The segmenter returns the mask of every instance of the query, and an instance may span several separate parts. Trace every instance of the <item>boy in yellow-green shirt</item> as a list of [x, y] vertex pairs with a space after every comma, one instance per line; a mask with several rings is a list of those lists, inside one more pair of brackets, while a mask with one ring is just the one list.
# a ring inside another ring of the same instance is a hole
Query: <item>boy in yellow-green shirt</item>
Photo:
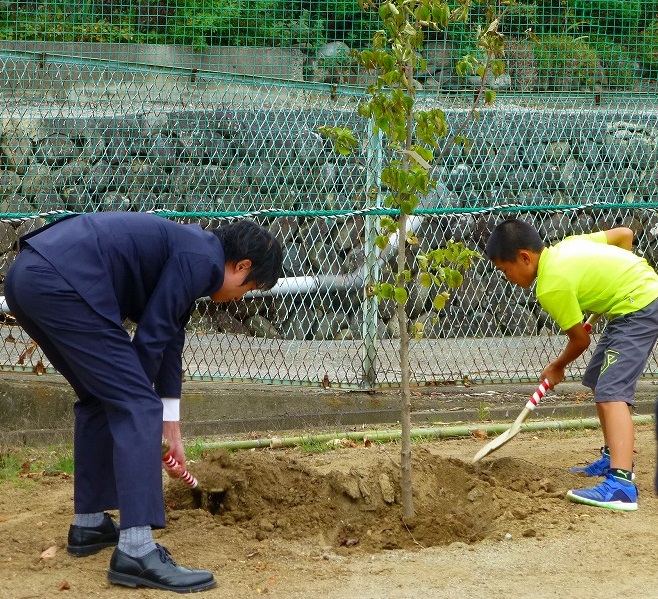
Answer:
[[569, 237], [552, 247], [546, 247], [534, 227], [522, 220], [510, 219], [497, 225], [488, 240], [486, 250], [487, 256], [509, 281], [524, 288], [530, 288], [536, 279], [536, 296], [542, 307], [568, 335], [567, 345], [557, 358], [545, 367], [541, 375], [553, 388], [564, 379], [566, 367], [583, 353], [590, 344], [590, 336], [583, 326], [584, 312], [606, 315], [608, 322], [583, 376], [583, 384], [593, 389], [604, 441], [600, 459], [586, 467], [571, 469], [589, 476], [605, 476], [604, 480], [593, 488], [568, 490], [568, 500], [595, 506], [628, 511], [637, 510], [637, 489], [633, 482], [634, 427], [629, 407], [633, 405], [637, 381], [641, 376], [658, 336], [658, 275], [645, 260], [632, 253], [633, 231], [622, 227], [590, 234]]

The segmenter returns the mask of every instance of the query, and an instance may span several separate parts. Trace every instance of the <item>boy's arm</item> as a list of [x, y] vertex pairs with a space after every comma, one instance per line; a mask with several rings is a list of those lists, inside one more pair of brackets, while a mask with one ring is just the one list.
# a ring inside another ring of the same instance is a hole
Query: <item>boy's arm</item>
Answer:
[[616, 228], [604, 231], [608, 245], [613, 245], [632, 252], [633, 232], [630, 228], [622, 227]]
[[568, 365], [576, 359], [586, 350], [590, 343], [590, 336], [581, 323], [579, 323], [565, 331], [568, 337], [568, 342], [566, 346], [559, 356], [544, 369], [541, 376], [541, 380], [548, 379], [551, 389], [565, 379], [565, 370]]

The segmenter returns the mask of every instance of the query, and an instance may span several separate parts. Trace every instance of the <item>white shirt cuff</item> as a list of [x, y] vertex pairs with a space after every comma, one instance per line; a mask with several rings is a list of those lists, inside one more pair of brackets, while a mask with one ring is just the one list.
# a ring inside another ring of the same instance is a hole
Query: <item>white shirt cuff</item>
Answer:
[[180, 398], [161, 398], [163, 406], [163, 421], [180, 421]]

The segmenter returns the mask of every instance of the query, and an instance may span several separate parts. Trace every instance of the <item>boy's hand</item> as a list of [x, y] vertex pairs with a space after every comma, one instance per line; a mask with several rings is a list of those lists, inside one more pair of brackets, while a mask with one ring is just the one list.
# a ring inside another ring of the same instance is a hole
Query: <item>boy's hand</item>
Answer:
[[558, 357], [543, 370], [541, 378], [548, 380], [552, 389], [565, 379], [565, 370], [567, 366], [585, 352], [591, 341], [590, 335], [582, 324], [580, 323], [565, 331], [569, 339], [565, 348]]
[[551, 363], [543, 370], [541, 376], [541, 380], [548, 380], [551, 389], [564, 380], [565, 376], [565, 367], [560, 366], [555, 363]]

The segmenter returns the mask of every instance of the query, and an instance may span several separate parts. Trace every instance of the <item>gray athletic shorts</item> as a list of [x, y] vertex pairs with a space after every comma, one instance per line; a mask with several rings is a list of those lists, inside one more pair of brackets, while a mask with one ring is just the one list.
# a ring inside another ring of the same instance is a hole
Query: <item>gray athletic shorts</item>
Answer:
[[658, 299], [641, 310], [615, 318], [608, 323], [593, 353], [582, 380], [583, 385], [594, 389], [595, 402], [623, 401], [630, 405], [633, 405], [637, 382], [643, 373], [658, 336]]

